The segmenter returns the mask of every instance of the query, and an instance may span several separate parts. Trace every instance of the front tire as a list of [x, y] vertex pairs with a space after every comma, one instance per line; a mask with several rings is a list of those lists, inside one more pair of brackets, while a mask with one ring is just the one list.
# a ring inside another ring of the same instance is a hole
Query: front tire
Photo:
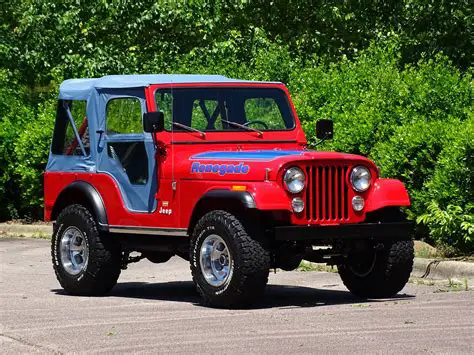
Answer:
[[385, 298], [393, 296], [403, 289], [408, 281], [412, 271], [414, 256], [414, 245], [413, 241], [394, 241], [385, 243], [382, 250], [375, 250], [360, 254], [351, 258], [347, 258], [346, 261], [338, 266], [338, 271], [343, 282], [350, 292], [357, 296], [364, 298]]
[[190, 249], [190, 262], [192, 277], [198, 291], [206, 303], [212, 306], [228, 308], [245, 307], [256, 301], [263, 293], [268, 280], [270, 261], [270, 255], [262, 243], [258, 241], [256, 235], [250, 236], [242, 223], [233, 215], [225, 211], [217, 210], [208, 213], [201, 218], [194, 229], [191, 240]]
[[58, 216], [53, 233], [51, 250], [53, 265], [57, 279], [66, 292], [75, 295], [102, 295], [108, 292], [116, 283], [121, 271], [121, 249], [118, 243], [104, 234], [98, 231], [96, 222], [90, 212], [83, 205], [74, 204], [66, 207]]

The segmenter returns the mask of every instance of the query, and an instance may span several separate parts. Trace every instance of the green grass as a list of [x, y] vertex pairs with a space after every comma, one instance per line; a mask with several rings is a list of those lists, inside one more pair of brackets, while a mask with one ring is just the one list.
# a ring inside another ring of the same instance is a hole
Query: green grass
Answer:
[[32, 238], [37, 239], [50, 239], [51, 237], [52, 236], [48, 233], [45, 233], [41, 231], [37, 231], [32, 234]]
[[429, 249], [425, 247], [422, 247], [416, 251], [415, 256], [419, 258], [432, 258], [437, 256], [437, 254], [435, 254]]
[[433, 280], [428, 280], [417, 278], [410, 278], [409, 281], [411, 283], [417, 285], [433, 286], [437, 283]]
[[442, 255], [440, 251], [436, 248], [429, 244], [423, 241], [415, 241], [415, 256], [418, 258], [437, 258], [442, 257]]
[[450, 278], [449, 280], [448, 278], [448, 282], [447, 286], [450, 292], [451, 291], [455, 292], [458, 291], [468, 291], [469, 289], [468, 281], [465, 277], [462, 281], [454, 280]]
[[307, 272], [311, 271], [326, 272], [338, 273], [337, 268], [336, 266], [329, 266], [329, 265], [313, 263], [305, 260], [302, 260], [298, 268], [297, 267], [297, 271]]
[[433, 292], [437, 293], [448, 292], [452, 292], [469, 291], [470, 289], [469, 284], [469, 280], [466, 278], [459, 280], [449, 278], [448, 280], [429, 280], [417, 278], [410, 278], [409, 282], [416, 285], [432, 286], [436, 286], [438, 288]]
[[36, 231], [32, 233], [18, 233], [10, 232], [0, 231], [0, 238], [18, 238], [35, 239], [39, 239], [50, 240], [52, 235], [48, 233], [44, 233], [43, 231]]

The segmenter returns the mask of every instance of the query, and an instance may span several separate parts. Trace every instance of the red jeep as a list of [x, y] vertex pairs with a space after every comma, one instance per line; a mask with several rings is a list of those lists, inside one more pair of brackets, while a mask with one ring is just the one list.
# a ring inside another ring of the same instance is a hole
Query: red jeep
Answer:
[[[167, 262], [174, 254], [190, 261], [193, 281], [204, 300], [212, 306], [233, 307], [248, 305], [263, 293], [270, 269], [294, 270], [302, 259], [336, 265], [344, 283], [354, 295], [371, 298], [392, 296], [401, 290], [408, 280], [413, 262], [412, 224], [406, 221], [400, 207], [410, 205], [407, 192], [400, 180], [380, 179], [377, 167], [365, 157], [341, 153], [310, 150], [287, 89], [280, 83], [236, 80], [214, 75], [126, 75], [67, 80], [61, 84], [53, 139], [45, 177], [45, 219], [55, 221], [52, 242], [52, 259], [57, 278], [67, 292], [80, 295], [97, 295], [106, 293], [115, 285], [121, 271], [129, 263], [144, 258], [156, 263]], [[317, 136], [321, 141], [333, 136], [331, 120], [317, 121]]]

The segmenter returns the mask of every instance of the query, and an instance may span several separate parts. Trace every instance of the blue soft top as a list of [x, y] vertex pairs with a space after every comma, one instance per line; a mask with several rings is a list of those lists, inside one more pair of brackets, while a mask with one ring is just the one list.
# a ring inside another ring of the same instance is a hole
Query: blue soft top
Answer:
[[96, 89], [107, 88], [113, 89], [116, 88], [131, 88], [146, 87], [153, 84], [170, 84], [193, 83], [250, 83], [255, 82], [230, 78], [220, 75], [199, 75], [177, 74], [143, 74], [141, 75], [110, 75], [99, 78], [77, 79], [72, 79], [66, 80], [60, 85], [59, 98], [69, 100], [83, 100], [88, 98], [92, 91]]
[[[46, 171], [66, 171], [71, 172], [84, 171], [88, 172], [101, 171], [107, 171], [110, 167], [104, 166], [108, 161], [106, 148], [104, 149], [106, 140], [111, 138], [107, 136], [106, 123], [106, 105], [109, 100], [119, 97], [123, 97], [131, 94], [139, 99], [142, 106], [142, 111], [146, 112], [146, 102], [143, 90], [139, 93], [135, 88], [143, 88], [155, 84], [210, 83], [255, 83], [255, 81], [236, 80], [219, 75], [187, 75], [165, 74], [149, 74], [145, 75], [113, 75], [100, 78], [74, 79], [65, 80], [60, 86], [59, 93], [59, 100], [87, 100], [86, 113], [90, 135], [89, 134], [90, 156], [74, 155], [60, 155], [50, 154]], [[142, 133], [144, 139], [150, 150], [154, 149], [152, 137], [150, 133]], [[68, 118], [77, 137], [77, 128], [74, 124], [74, 118], [70, 112]], [[117, 141], [118, 139], [127, 140], [129, 135], [117, 135], [113, 138]], [[152, 164], [154, 160], [150, 159], [148, 164]], [[121, 178], [126, 179], [125, 172]]]

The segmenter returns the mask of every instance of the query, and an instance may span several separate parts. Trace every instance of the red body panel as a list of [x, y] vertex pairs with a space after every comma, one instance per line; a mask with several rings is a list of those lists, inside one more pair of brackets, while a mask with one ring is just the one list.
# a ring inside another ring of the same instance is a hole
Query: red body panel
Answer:
[[[102, 198], [106, 209], [109, 224], [120, 226], [153, 226], [174, 227], [178, 222], [178, 215], [174, 214], [170, 215], [158, 214], [159, 207], [152, 213], [141, 213], [131, 212], [127, 210], [124, 203], [118, 186], [113, 178], [107, 174], [99, 173], [50, 173], [46, 172], [44, 182], [48, 187], [45, 191], [45, 220], [50, 219], [52, 209], [57, 198], [62, 190], [74, 181], [80, 180], [90, 183], [98, 191]], [[174, 198], [167, 189], [160, 189], [161, 192], [159, 196], [160, 200]], [[168, 181], [162, 181], [162, 185], [167, 185]]]
[[366, 209], [367, 212], [373, 211], [384, 207], [391, 206], [410, 206], [410, 201], [408, 193], [401, 181], [393, 179], [378, 179], [373, 186], [369, 191], [367, 198]]
[[[400, 181], [395, 180], [377, 179], [377, 170], [374, 164], [364, 157], [332, 152], [315, 152], [305, 150], [306, 140], [286, 87], [281, 84], [238, 84], [228, 83], [226, 84], [180, 84], [172, 87], [208, 87], [213, 86], [276, 87], [286, 92], [296, 123], [294, 130], [264, 132], [262, 138], [255, 132], [207, 132], [204, 138], [193, 132], [160, 132], [155, 135], [157, 144], [165, 154], [157, 154], [158, 180], [158, 190], [155, 196], [158, 202], [156, 211], [149, 213], [139, 213], [126, 210], [118, 185], [112, 177], [103, 173], [73, 173], [45, 172], [45, 219], [50, 220], [53, 207], [57, 198], [62, 190], [75, 180], [83, 180], [95, 187], [104, 201], [109, 225], [118, 226], [139, 226], [187, 228], [194, 208], [198, 200], [207, 192], [214, 189], [232, 189], [233, 185], [244, 186], [252, 195], [259, 210], [283, 210], [290, 211], [292, 224], [335, 224], [360, 222], [365, 219], [365, 213], [387, 206], [409, 206], [408, 194]], [[282, 182], [283, 168], [295, 165], [317, 173], [319, 167], [329, 167], [329, 170], [320, 170], [325, 174], [335, 174], [328, 178], [324, 177], [325, 187], [314, 185], [315, 189], [325, 189], [333, 191], [331, 195], [325, 195], [325, 201], [315, 201], [313, 195], [307, 195], [308, 188], [298, 195], [314, 206], [327, 205], [326, 215], [331, 210], [343, 217], [318, 219], [318, 212], [292, 214], [291, 199], [295, 196], [286, 191]], [[350, 207], [346, 216], [341, 204], [347, 204], [357, 193], [350, 187], [345, 194], [341, 187], [349, 185], [349, 174], [340, 172], [359, 164], [366, 166], [371, 170], [373, 178], [372, 187], [365, 193], [358, 194], [366, 199], [366, 207], [362, 213], [355, 213]], [[295, 155], [284, 156], [269, 160], [209, 159], [196, 159], [192, 157], [196, 154], [215, 151], [236, 152], [240, 151], [271, 150], [275, 149], [298, 151]], [[248, 166], [248, 173], [224, 175], [193, 171], [193, 164], [197, 162], [208, 164], [237, 164], [242, 163]], [[156, 111], [154, 96], [156, 90], [170, 85], [152, 85], [146, 89], [148, 111]], [[172, 210], [171, 214], [160, 214], [159, 211], [162, 206]], [[176, 191], [172, 187], [172, 181], [176, 181]]]

